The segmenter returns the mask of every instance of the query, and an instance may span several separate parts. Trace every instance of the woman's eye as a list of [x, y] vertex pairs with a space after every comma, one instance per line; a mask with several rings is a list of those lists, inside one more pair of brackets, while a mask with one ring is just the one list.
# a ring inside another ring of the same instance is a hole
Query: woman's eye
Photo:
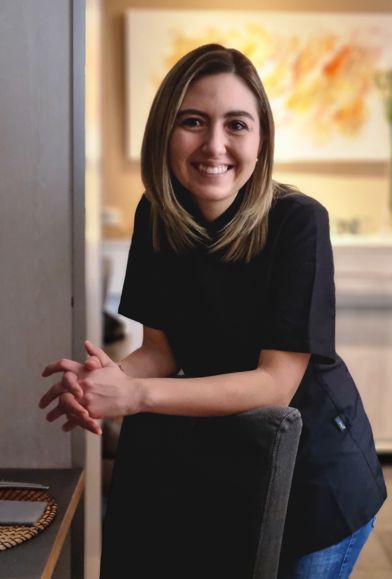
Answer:
[[185, 127], [190, 128], [198, 128], [202, 126], [202, 122], [201, 119], [193, 117], [189, 117], [191, 118], [186, 118], [182, 120], [180, 124]]
[[232, 120], [234, 121], [231, 121], [229, 126], [231, 131], [239, 132], [247, 129], [247, 125], [244, 122], [236, 120]]

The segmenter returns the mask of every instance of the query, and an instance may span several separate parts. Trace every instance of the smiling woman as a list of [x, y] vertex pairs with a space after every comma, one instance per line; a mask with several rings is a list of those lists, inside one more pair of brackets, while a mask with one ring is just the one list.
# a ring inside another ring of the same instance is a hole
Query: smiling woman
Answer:
[[170, 164], [175, 177], [192, 193], [192, 197], [207, 220], [212, 221], [225, 211], [234, 200], [238, 192], [250, 178], [255, 168], [260, 146], [260, 121], [256, 97], [241, 79], [233, 73], [224, 73], [200, 78], [190, 86], [180, 108], [170, 142]]
[[[153, 102], [147, 122], [142, 145], [141, 171], [147, 197], [151, 203], [151, 216], [154, 249], [158, 249], [160, 244], [160, 230], [164, 224], [166, 237], [173, 248], [180, 251], [192, 247], [195, 242], [208, 241], [205, 228], [178, 201], [179, 192], [174, 187], [180, 163], [178, 152], [183, 160], [182, 146], [176, 146], [177, 138], [181, 127], [201, 135], [198, 140], [190, 135], [186, 143], [189, 155], [188, 143], [192, 143], [192, 161], [195, 165], [187, 166], [185, 161], [181, 162], [182, 177], [194, 187], [207, 185], [200, 169], [200, 161], [213, 160], [212, 167], [210, 162], [206, 164], [207, 172], [222, 171], [222, 166], [214, 167], [217, 159], [228, 167], [227, 175], [223, 172], [222, 188], [232, 201], [243, 185], [243, 210], [234, 214], [231, 221], [212, 245], [211, 251], [222, 251], [226, 260], [250, 259], [258, 253], [266, 240], [268, 215], [274, 192], [280, 187], [272, 182], [272, 174], [274, 143], [274, 125], [270, 105], [262, 83], [252, 63], [238, 51], [226, 48], [224, 52], [214, 51], [207, 57], [195, 58], [190, 66], [187, 54], [167, 74]], [[213, 220], [220, 212], [215, 201], [216, 209], [208, 219]], [[240, 157], [236, 159], [229, 157], [243, 150]], [[180, 178], [177, 183], [186, 187]], [[204, 134], [204, 147], [200, 142]], [[172, 154], [175, 146], [177, 155]], [[182, 117], [188, 111], [190, 116]], [[203, 110], [204, 105], [211, 110]], [[221, 182], [216, 178], [215, 185]], [[197, 142], [200, 150], [196, 151]], [[224, 134], [227, 142], [222, 140]]]
[[[214, 44], [201, 47], [184, 56], [166, 76], [154, 100], [147, 123], [142, 150], [142, 176], [146, 191], [138, 205], [119, 312], [143, 324], [143, 345], [117, 365], [100, 349], [87, 342], [88, 360], [83, 366], [67, 359], [48, 365], [43, 375], [64, 372], [63, 378], [40, 399], [42, 408], [59, 397], [59, 405], [48, 414], [49, 421], [67, 415], [66, 431], [78, 425], [98, 433], [97, 418], [124, 416], [104, 531], [101, 579], [120, 577], [188, 579], [222, 579], [207, 566], [212, 545], [206, 534], [197, 533], [197, 545], [186, 546], [196, 565], [184, 567], [172, 545], [185, 541], [196, 519], [201, 528], [212, 525], [210, 513], [194, 511], [187, 530], [182, 510], [171, 496], [161, 495], [161, 480], [142, 479], [141, 487], [135, 484], [132, 470], [134, 457], [160, 456], [162, 430], [149, 417], [153, 414], [199, 417], [224, 416], [263, 406], [289, 405], [301, 410], [303, 429], [296, 462], [282, 548], [280, 578], [348, 578], [387, 493], [374, 446], [372, 432], [355, 385], [342, 359], [334, 350], [335, 304], [332, 255], [327, 210], [312, 198], [272, 180], [274, 125], [267, 97], [252, 63], [240, 52]], [[184, 485], [184, 495], [194, 504], [190, 484], [180, 464], [172, 464], [173, 473]], [[155, 507], [163, 502], [165, 516], [153, 526]], [[233, 569], [224, 572], [224, 579], [249, 579]], [[181, 380], [175, 375], [181, 370], [184, 376]]]

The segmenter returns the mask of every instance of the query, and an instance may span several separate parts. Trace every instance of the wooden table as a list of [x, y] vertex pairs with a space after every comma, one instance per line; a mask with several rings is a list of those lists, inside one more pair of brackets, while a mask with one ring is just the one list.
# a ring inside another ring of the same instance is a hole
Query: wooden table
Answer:
[[[84, 470], [73, 468], [71, 469], [0, 469], [0, 480], [20, 481], [40, 483], [50, 486], [48, 493], [57, 501], [58, 509], [54, 521], [42, 532], [33, 538], [23, 543], [0, 553], [0, 579], [49, 579], [52, 575], [65, 541], [84, 489]], [[82, 549], [83, 545], [72, 545], [77, 549]]]

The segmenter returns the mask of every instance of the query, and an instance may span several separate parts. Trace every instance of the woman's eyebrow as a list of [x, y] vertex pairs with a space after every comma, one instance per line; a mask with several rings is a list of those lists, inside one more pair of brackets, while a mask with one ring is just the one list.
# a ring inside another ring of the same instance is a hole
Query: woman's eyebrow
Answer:
[[[224, 114], [224, 118], [233, 117], [246, 117], [250, 119], [256, 123], [254, 116], [248, 112], [243, 110], [233, 110], [228, 112]], [[190, 109], [185, 109], [178, 111], [177, 117], [188, 115], [197, 115], [206, 118], [210, 117], [208, 114], [198, 109], [188, 108]]]
[[197, 109], [193, 109], [189, 108], [191, 109], [185, 109], [178, 111], [177, 117], [183, 116], [186, 115], [196, 115], [201, 116], [207, 118], [209, 115]]
[[246, 111], [240, 110], [232, 110], [234, 111], [230, 111], [225, 114], [225, 118], [230, 117], [246, 117], [250, 119], [255, 122], [257, 122], [256, 121], [253, 115]]

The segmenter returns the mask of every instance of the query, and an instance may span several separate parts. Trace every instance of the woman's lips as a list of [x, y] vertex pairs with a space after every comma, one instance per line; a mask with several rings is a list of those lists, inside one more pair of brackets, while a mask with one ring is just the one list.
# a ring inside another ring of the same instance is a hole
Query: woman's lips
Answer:
[[200, 173], [208, 175], [222, 175], [228, 172], [232, 167], [232, 165], [224, 164], [217, 164], [213, 165], [200, 163], [192, 163], [193, 167], [197, 169]]

